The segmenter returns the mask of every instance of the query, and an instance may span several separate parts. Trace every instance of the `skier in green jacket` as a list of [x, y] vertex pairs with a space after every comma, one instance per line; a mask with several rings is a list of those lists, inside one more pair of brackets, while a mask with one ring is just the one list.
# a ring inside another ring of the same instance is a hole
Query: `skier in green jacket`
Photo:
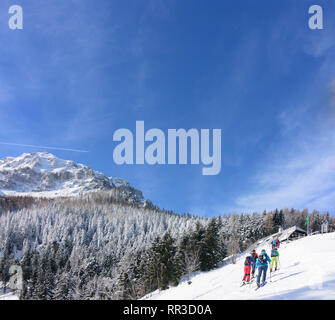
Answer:
[[270, 272], [272, 272], [273, 266], [274, 264], [275, 266], [275, 271], [277, 270], [278, 266], [279, 253], [277, 249], [278, 248], [273, 248], [271, 251], [271, 257]]

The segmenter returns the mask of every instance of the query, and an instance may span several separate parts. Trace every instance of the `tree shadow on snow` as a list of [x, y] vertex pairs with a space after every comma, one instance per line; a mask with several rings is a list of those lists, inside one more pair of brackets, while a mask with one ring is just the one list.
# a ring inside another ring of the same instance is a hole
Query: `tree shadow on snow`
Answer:
[[[331, 280], [312, 286], [306, 286], [295, 290], [291, 290], [287, 292], [273, 296], [268, 299], [275, 300], [335, 300], [335, 280]], [[291, 276], [295, 274], [289, 275]]]
[[286, 269], [294, 267], [300, 264], [300, 262], [295, 262], [295, 263], [287, 267], [286, 268]]
[[[283, 280], [290, 277], [295, 276], [304, 272], [305, 271], [301, 271], [299, 272], [293, 273], [286, 276], [280, 278], [273, 281], [271, 282], [273, 283]], [[285, 274], [283, 273], [279, 274], [278, 276], [282, 274]]]

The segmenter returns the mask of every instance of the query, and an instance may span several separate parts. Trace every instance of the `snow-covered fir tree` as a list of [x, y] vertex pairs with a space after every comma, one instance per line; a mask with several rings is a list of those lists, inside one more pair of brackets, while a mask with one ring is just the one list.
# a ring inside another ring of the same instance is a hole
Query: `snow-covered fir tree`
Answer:
[[[25, 280], [25, 288], [21, 295], [22, 299], [136, 299], [156, 289], [163, 289], [177, 284], [181, 276], [199, 270], [209, 270], [215, 268], [228, 255], [241, 252], [254, 242], [281, 227], [299, 226], [303, 228], [308, 212], [291, 209], [277, 210], [263, 213], [226, 215], [215, 218], [201, 218], [189, 215], [179, 215], [153, 207], [146, 207], [136, 204], [131, 204], [126, 200], [115, 200], [110, 192], [101, 191], [75, 197], [42, 198], [30, 197], [0, 197], [0, 281], [5, 288], [8, 278], [8, 272], [10, 264], [19, 263], [22, 267]], [[316, 230], [325, 220], [334, 223], [329, 215], [314, 211], [310, 216], [310, 227]]]

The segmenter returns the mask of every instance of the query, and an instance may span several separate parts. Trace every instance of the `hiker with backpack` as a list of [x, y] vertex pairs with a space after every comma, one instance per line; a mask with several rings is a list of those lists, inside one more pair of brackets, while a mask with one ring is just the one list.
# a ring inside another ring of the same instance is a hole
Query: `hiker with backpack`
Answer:
[[250, 255], [246, 257], [244, 264], [244, 276], [242, 282], [242, 286], [248, 283], [250, 283], [250, 280], [251, 268], [253, 264], [254, 266], [255, 262], [253, 259], [252, 255]]
[[271, 250], [271, 257], [270, 272], [272, 272], [273, 268], [274, 263], [275, 265], [275, 272], [277, 269], [278, 265], [279, 253], [277, 249], [278, 248], [275, 248]]
[[280, 246], [280, 241], [278, 237], [276, 239], [276, 248], [279, 248]]
[[258, 257], [257, 261], [256, 262], [256, 268], [258, 268], [258, 274], [256, 284], [257, 282], [257, 287], [259, 287], [261, 286], [260, 281], [262, 276], [262, 285], [265, 285], [266, 279], [266, 275], [268, 267], [268, 263], [271, 263], [271, 260], [264, 249], [263, 249]]
[[252, 270], [252, 280], [255, 276], [256, 264], [257, 258], [258, 260], [258, 255], [255, 250], [252, 250], [251, 255], [254, 262], [251, 266]]

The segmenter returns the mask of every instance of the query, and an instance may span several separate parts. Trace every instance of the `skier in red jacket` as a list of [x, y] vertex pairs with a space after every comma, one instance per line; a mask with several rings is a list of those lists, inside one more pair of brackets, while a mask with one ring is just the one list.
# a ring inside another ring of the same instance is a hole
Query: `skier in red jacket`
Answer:
[[242, 283], [242, 285], [245, 285], [246, 283], [250, 283], [251, 266], [255, 264], [255, 260], [254, 262], [252, 255], [250, 255], [246, 257], [244, 264], [244, 275]]

